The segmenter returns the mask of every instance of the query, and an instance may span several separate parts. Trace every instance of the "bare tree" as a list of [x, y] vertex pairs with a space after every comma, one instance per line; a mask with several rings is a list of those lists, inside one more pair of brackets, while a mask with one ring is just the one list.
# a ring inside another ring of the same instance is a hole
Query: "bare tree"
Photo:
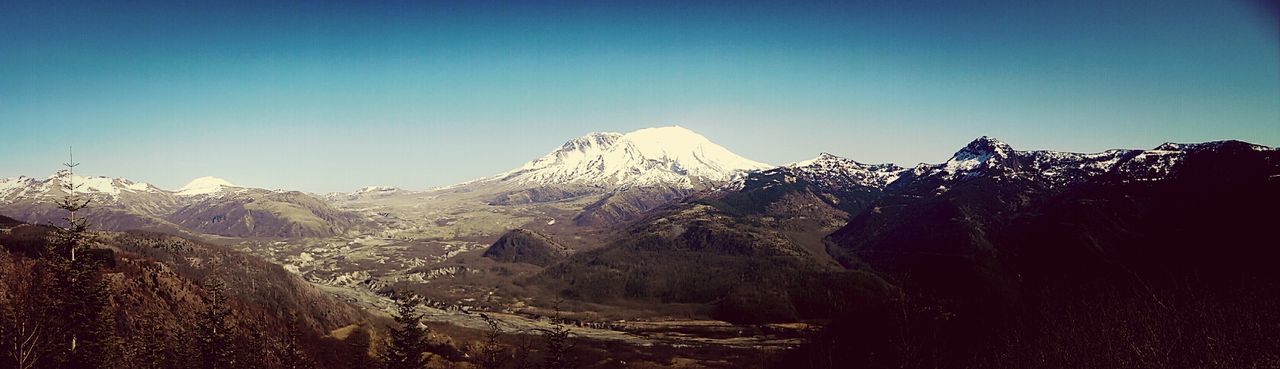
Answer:
[[481, 312], [480, 317], [484, 320], [488, 327], [484, 340], [481, 344], [478, 354], [479, 358], [479, 367], [486, 369], [497, 369], [501, 367], [504, 361], [506, 351], [501, 345], [499, 340], [504, 334], [497, 320]]
[[5, 353], [17, 369], [32, 369], [42, 357], [48, 337], [48, 327], [43, 324], [42, 306], [44, 302], [41, 291], [45, 287], [41, 277], [30, 265], [19, 260], [6, 258], [6, 265], [0, 271], [5, 283], [0, 285], [0, 318], [0, 337], [5, 338], [3, 342]]

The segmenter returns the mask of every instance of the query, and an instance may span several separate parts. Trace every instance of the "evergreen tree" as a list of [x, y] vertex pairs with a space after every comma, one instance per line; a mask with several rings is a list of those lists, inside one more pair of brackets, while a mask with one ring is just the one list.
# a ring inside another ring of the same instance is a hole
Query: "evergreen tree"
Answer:
[[570, 340], [570, 331], [561, 321], [560, 306], [563, 300], [557, 300], [555, 304], [555, 311], [553, 318], [554, 326], [550, 329], [539, 329], [543, 337], [545, 346], [542, 367], [544, 369], [568, 369], [576, 367], [576, 359], [572, 357], [570, 352], [575, 346]]
[[354, 329], [346, 338], [345, 343], [348, 350], [346, 357], [347, 359], [346, 368], [351, 369], [372, 369], [378, 367], [369, 353], [371, 344], [370, 332], [361, 326]]
[[106, 367], [114, 358], [116, 343], [110, 310], [110, 293], [108, 283], [102, 278], [99, 261], [86, 255], [93, 241], [88, 229], [89, 225], [86, 219], [76, 214], [89, 205], [89, 200], [76, 195], [80, 185], [75, 183], [74, 168], [79, 165], [72, 156], [70, 161], [64, 164], [68, 169], [66, 178], [61, 185], [66, 194], [58, 203], [59, 208], [67, 211], [67, 227], [59, 229], [49, 244], [48, 263], [54, 279], [49, 292], [54, 300], [51, 307], [58, 315], [62, 323], [55, 335], [55, 360], [61, 362], [65, 368], [86, 369]]
[[220, 279], [212, 278], [206, 285], [207, 292], [205, 309], [200, 314], [196, 323], [196, 348], [199, 353], [203, 369], [230, 369], [233, 362], [231, 345], [232, 341], [231, 329], [227, 321], [230, 312], [225, 289], [225, 285]]
[[544, 340], [545, 348], [542, 366], [543, 369], [568, 369], [576, 367], [576, 360], [571, 356], [570, 352], [575, 346], [570, 340], [570, 330], [562, 325], [557, 324], [554, 328], [541, 330]]
[[384, 355], [385, 364], [387, 369], [421, 369], [425, 367], [426, 340], [429, 330], [422, 322], [422, 314], [416, 311], [421, 302], [421, 298], [415, 295], [405, 294], [396, 294], [397, 312], [394, 318], [399, 327], [392, 327], [390, 331], [390, 341]]

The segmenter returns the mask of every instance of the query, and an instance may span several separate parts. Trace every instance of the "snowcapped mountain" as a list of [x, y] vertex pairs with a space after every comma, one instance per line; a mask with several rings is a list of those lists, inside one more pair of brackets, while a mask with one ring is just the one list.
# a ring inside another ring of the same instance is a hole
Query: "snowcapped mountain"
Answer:
[[741, 191], [748, 188], [793, 183], [802, 180], [826, 190], [846, 190], [858, 188], [882, 189], [897, 178], [905, 169], [897, 165], [889, 163], [881, 164], [866, 164], [824, 152], [814, 158], [763, 171], [750, 174], [734, 180], [722, 189], [730, 191]]
[[991, 178], [997, 180], [1025, 180], [1049, 188], [1056, 188], [1080, 183], [1106, 175], [1123, 182], [1162, 180], [1175, 174], [1187, 156], [1201, 152], [1238, 150], [1251, 151], [1276, 151], [1273, 148], [1236, 141], [1218, 141], [1194, 144], [1165, 143], [1151, 150], [1115, 149], [1097, 153], [1075, 153], [1040, 150], [1036, 151], [1017, 151], [1005, 143], [993, 138], [983, 136], [973, 141], [957, 152], [946, 162], [939, 164], [921, 164], [902, 174], [903, 181], [892, 186], [914, 186], [937, 187], [976, 178]]
[[652, 186], [672, 186], [680, 188], [697, 188], [728, 181], [748, 171], [770, 169], [771, 165], [756, 162], [737, 155], [690, 130], [676, 126], [643, 129], [628, 133], [593, 133], [569, 141], [557, 149], [516, 169], [489, 179], [502, 182], [532, 185], [582, 185], [607, 188], [622, 188]]
[[886, 185], [895, 180], [905, 169], [893, 164], [865, 164], [849, 159], [825, 153], [815, 158], [768, 170], [749, 173], [744, 178], [734, 181], [711, 196], [733, 213], [763, 217], [769, 221], [778, 221], [777, 226], [792, 229], [809, 229], [816, 227], [829, 230], [844, 225], [850, 215], [860, 212], [881, 196]]
[[233, 184], [225, 179], [209, 176], [196, 178], [185, 185], [174, 191], [175, 195], [185, 197], [211, 195], [222, 193], [226, 191], [244, 187]]
[[65, 184], [69, 183], [73, 184], [75, 193], [88, 197], [93, 201], [113, 203], [119, 201], [123, 198], [141, 196], [166, 194], [167, 191], [143, 182], [135, 182], [124, 178], [94, 177], [75, 175], [68, 171], [59, 171], [44, 179], [23, 176], [7, 179], [0, 179], [0, 203], [10, 203], [28, 199], [44, 199], [50, 197], [61, 197], [66, 195]]
[[90, 205], [84, 213], [95, 227], [102, 229], [137, 229], [170, 230], [159, 218], [178, 205], [178, 199], [170, 192], [146, 183], [119, 178], [97, 177], [74, 175], [66, 171], [60, 171], [44, 179], [25, 177], [0, 180], [0, 213], [24, 221], [43, 224], [62, 222], [66, 212], [57, 208], [57, 201], [67, 195], [65, 184], [73, 184], [76, 194], [88, 200]]
[[390, 196], [398, 194], [408, 193], [409, 192], [397, 187], [387, 186], [368, 186], [353, 192], [334, 192], [322, 195], [326, 201], [346, 201], [371, 198], [378, 198]]
[[889, 163], [881, 164], [865, 164], [849, 159], [822, 152], [817, 158], [791, 164], [787, 166], [795, 171], [797, 175], [824, 186], [833, 187], [841, 187], [862, 186], [880, 188], [895, 180], [901, 172], [905, 169], [897, 165]]
[[57, 207], [56, 201], [66, 195], [63, 184], [73, 180], [77, 193], [91, 201], [84, 213], [96, 229], [109, 230], [143, 229], [174, 233], [199, 233], [243, 237], [325, 236], [342, 233], [362, 224], [358, 216], [335, 209], [313, 196], [294, 191], [279, 191], [242, 187], [217, 177], [201, 177], [176, 190], [170, 191], [145, 183], [119, 178], [78, 176], [62, 170], [46, 179], [23, 177], [0, 180], [0, 214], [35, 223], [59, 223], [66, 213]]

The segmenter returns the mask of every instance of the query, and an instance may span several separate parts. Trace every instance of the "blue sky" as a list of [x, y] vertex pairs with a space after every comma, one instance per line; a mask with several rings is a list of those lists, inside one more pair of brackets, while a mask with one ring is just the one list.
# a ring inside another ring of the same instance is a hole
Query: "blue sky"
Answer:
[[325, 2], [36, 2], [0, 0], [0, 175], [45, 176], [57, 169], [68, 145], [75, 146], [87, 174], [127, 177], [174, 189], [195, 176], [214, 175], [245, 185], [324, 192], [385, 184], [417, 189], [454, 183], [505, 171], [589, 131], [621, 131], [672, 124], [683, 125], [750, 159], [778, 164], [806, 159], [824, 151], [866, 162], [940, 162], [977, 135], [993, 135], [1018, 148], [1093, 152], [1109, 148], [1150, 148], [1162, 143], [1235, 139], [1280, 146], [1280, 19], [1274, 6], [1262, 1], [1067, 1], [1055, 3], [942, 1], [797, 4], [726, 2]]

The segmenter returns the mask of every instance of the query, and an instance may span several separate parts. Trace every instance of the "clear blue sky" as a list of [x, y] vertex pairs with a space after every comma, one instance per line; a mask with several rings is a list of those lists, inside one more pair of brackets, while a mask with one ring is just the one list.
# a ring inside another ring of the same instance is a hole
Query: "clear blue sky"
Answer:
[[386, 184], [416, 189], [459, 182], [508, 170], [588, 131], [623, 131], [670, 124], [686, 126], [746, 157], [775, 164], [807, 159], [822, 150], [866, 162], [940, 162], [977, 135], [994, 135], [1021, 149], [1096, 151], [1108, 148], [1149, 148], [1161, 143], [1235, 139], [1280, 146], [1280, 15], [1267, 1], [1082, 1], [1038, 2], [904, 1], [811, 5], [697, 1], [510, 4], [459, 0], [466, 5], [407, 2], [274, 2], [258, 4], [196, 1], [76, 3], [0, 0], [0, 177], [45, 176], [57, 169], [67, 145], [75, 145], [87, 174], [126, 177], [173, 189], [198, 176], [216, 175], [244, 185], [323, 192]]

